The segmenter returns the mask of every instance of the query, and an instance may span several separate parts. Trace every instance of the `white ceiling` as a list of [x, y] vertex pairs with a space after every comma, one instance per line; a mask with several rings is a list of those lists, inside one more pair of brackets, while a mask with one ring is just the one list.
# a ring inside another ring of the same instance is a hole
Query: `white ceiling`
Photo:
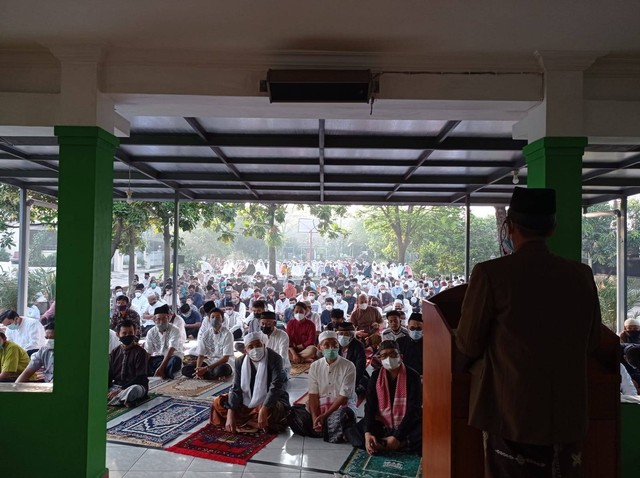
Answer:
[[111, 47], [128, 48], [194, 50], [288, 50], [438, 52], [528, 52], [547, 49], [578, 50], [603, 50], [622, 53], [640, 52], [640, 38], [637, 21], [640, 16], [640, 2], [633, 0], [606, 2], [599, 0], [540, 0], [530, 1], [496, 0], [479, 2], [450, 0], [397, 2], [386, 0], [326, 0], [319, 2], [292, 0], [279, 1], [249, 0], [222, 1], [128, 0], [56, 0], [3, 0], [0, 4], [0, 45], [73, 43], [80, 42], [103, 43]]

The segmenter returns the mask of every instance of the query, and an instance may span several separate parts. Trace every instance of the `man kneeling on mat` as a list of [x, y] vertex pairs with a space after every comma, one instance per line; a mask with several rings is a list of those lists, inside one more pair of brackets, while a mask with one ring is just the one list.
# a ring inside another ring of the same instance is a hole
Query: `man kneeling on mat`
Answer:
[[242, 432], [254, 432], [258, 430], [268, 431], [272, 433], [279, 433], [287, 427], [286, 416], [287, 411], [290, 407], [288, 393], [284, 390], [285, 384], [284, 378], [282, 373], [283, 365], [282, 359], [279, 354], [265, 346], [266, 338], [262, 331], [248, 333], [244, 338], [246, 354], [235, 362], [235, 371], [234, 384], [229, 394], [224, 394], [213, 400], [210, 421], [217, 426], [222, 426], [231, 433]]
[[397, 451], [420, 454], [422, 442], [422, 390], [420, 376], [416, 371], [403, 365], [396, 340], [383, 340], [379, 347], [378, 355], [383, 367], [373, 372], [366, 395], [365, 416], [354, 426], [349, 427], [344, 430], [345, 435], [355, 448], [364, 448], [371, 455]]
[[294, 406], [287, 417], [291, 429], [297, 434], [316, 438], [323, 437], [326, 442], [336, 443], [344, 441], [343, 429], [355, 422], [356, 396], [355, 392], [356, 378], [356, 368], [352, 362], [339, 355], [339, 345], [337, 332], [331, 331], [325, 331], [319, 335], [319, 348], [322, 352], [323, 358], [316, 361], [312, 364], [309, 371], [308, 402], [306, 409], [301, 405]]

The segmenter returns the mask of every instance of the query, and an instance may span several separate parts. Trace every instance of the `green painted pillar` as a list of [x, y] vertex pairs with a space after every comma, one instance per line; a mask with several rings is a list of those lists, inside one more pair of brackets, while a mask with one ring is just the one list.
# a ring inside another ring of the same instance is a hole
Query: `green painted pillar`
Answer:
[[557, 210], [557, 227], [555, 232], [548, 242], [550, 249], [558, 255], [579, 261], [581, 260], [582, 214], [581, 200], [582, 176], [582, 157], [588, 141], [586, 137], [544, 137], [526, 146], [523, 150], [527, 163], [527, 186], [533, 188], [552, 188], [556, 190]]
[[97, 127], [59, 126], [54, 129], [60, 146], [56, 304], [56, 332], [54, 385], [52, 393], [0, 393], [0, 407], [4, 412], [2, 423], [3, 436], [11, 437], [11, 459], [3, 461], [1, 476], [27, 478], [40, 478], [46, 476], [99, 478], [105, 476], [106, 432], [106, 403], [108, 356], [108, 318], [103, 305], [109, 301], [113, 160], [118, 141], [114, 136]]

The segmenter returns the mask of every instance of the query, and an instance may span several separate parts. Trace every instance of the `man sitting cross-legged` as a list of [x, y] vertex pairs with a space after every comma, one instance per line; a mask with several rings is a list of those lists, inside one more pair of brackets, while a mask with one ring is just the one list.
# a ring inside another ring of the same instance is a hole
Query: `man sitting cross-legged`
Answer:
[[262, 313], [260, 320], [260, 331], [266, 335], [266, 340], [265, 345], [276, 352], [282, 357], [283, 367], [282, 373], [285, 381], [288, 380], [288, 374], [291, 369], [291, 364], [289, 358], [289, 337], [285, 331], [276, 328], [276, 314], [273, 312], [267, 311]]
[[355, 365], [350, 361], [339, 355], [338, 333], [331, 331], [325, 331], [319, 335], [319, 347], [324, 357], [316, 361], [310, 366], [308, 382], [308, 406], [294, 406], [288, 416], [288, 422], [292, 430], [297, 434], [316, 438], [323, 437], [325, 441], [335, 443], [343, 441], [343, 428], [351, 425], [355, 418], [355, 411], [356, 399], [355, 392], [356, 370]]
[[289, 354], [290, 362], [294, 364], [305, 363], [311, 363], [316, 359], [317, 349], [314, 344], [316, 339], [316, 325], [308, 318], [309, 306], [303, 302], [297, 302], [294, 308], [294, 316], [295, 320], [290, 320], [286, 326], [286, 331], [289, 338]]
[[421, 422], [422, 412], [422, 390], [420, 376], [416, 371], [403, 365], [396, 340], [385, 340], [379, 346], [378, 355], [384, 367], [373, 372], [366, 395], [365, 416], [356, 425], [346, 427], [344, 431], [345, 435], [354, 447], [366, 449], [369, 454], [379, 454], [398, 451], [413, 453], [420, 453], [421, 449], [422, 426]]
[[148, 364], [148, 375], [163, 378], [171, 379], [180, 369], [182, 365], [183, 349], [184, 344], [180, 329], [169, 322], [170, 316], [169, 306], [165, 304], [155, 309], [154, 322], [156, 325], [148, 331], [144, 347], [150, 356]]
[[252, 332], [245, 335], [244, 340], [246, 355], [236, 361], [234, 384], [229, 394], [221, 395], [213, 401], [211, 415], [211, 423], [218, 426], [224, 426], [226, 430], [232, 433], [261, 430], [277, 433], [281, 432], [287, 427], [286, 414], [290, 406], [288, 393], [284, 390], [285, 384], [282, 373], [282, 359], [280, 355], [265, 346], [266, 337], [260, 332]]
[[[53, 379], [54, 361], [54, 350], [55, 328], [54, 322], [50, 322], [45, 327], [45, 346], [40, 349], [31, 355], [29, 365], [16, 380], [16, 383], [32, 381], [51, 383]], [[42, 368], [42, 374], [38, 373]]]
[[233, 336], [229, 330], [223, 325], [224, 321], [223, 311], [218, 308], [213, 308], [207, 320], [211, 322], [211, 326], [204, 330], [201, 328], [198, 337], [197, 351], [198, 355], [195, 365], [192, 363], [183, 367], [182, 372], [183, 376], [192, 377], [197, 379], [214, 380], [229, 376], [233, 373], [230, 361], [233, 357], [234, 352], [233, 345]]
[[138, 339], [136, 335], [137, 326], [133, 321], [125, 319], [117, 324], [116, 328], [120, 343], [109, 355], [109, 381], [108, 404], [113, 406], [122, 405], [129, 407], [134, 405], [136, 401], [146, 396], [148, 391], [147, 365], [148, 361], [148, 354], [138, 343]]

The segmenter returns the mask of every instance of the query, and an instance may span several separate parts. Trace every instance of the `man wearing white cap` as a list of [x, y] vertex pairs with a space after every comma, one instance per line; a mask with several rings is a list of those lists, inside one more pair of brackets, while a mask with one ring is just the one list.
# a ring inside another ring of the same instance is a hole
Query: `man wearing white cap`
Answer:
[[246, 355], [236, 361], [234, 384], [229, 394], [224, 394], [216, 398], [212, 404], [211, 423], [217, 426], [223, 426], [229, 433], [244, 432], [253, 432], [261, 430], [278, 433], [286, 428], [286, 412], [290, 407], [288, 393], [284, 390], [285, 384], [282, 372], [283, 364], [282, 359], [279, 354], [266, 347], [266, 337], [261, 331], [245, 334], [244, 341]]
[[631, 318], [624, 321], [624, 330], [620, 334], [620, 342], [627, 344], [640, 344], [640, 320], [635, 318]]
[[323, 358], [314, 362], [310, 367], [309, 374], [308, 402], [306, 407], [294, 407], [289, 414], [288, 419], [289, 424], [294, 433], [317, 438], [323, 437], [325, 441], [335, 443], [344, 441], [343, 430], [344, 426], [351, 426], [355, 420], [356, 398], [355, 392], [356, 374], [356, 368], [352, 362], [339, 355], [339, 345], [337, 332], [332, 331], [325, 331], [319, 335], [319, 350], [323, 353]]

